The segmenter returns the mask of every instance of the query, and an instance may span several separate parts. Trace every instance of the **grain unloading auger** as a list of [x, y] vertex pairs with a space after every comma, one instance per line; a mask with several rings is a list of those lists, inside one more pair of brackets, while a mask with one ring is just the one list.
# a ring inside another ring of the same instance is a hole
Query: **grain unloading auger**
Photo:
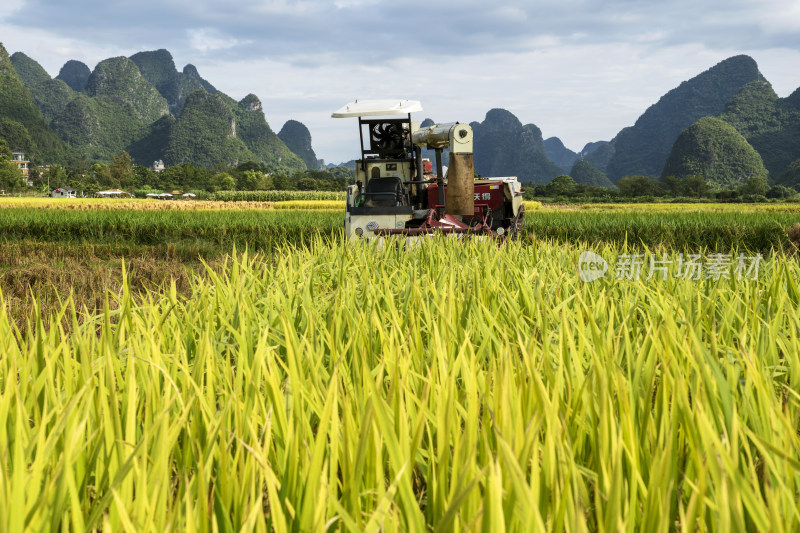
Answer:
[[[411, 121], [411, 113], [423, 110], [418, 101], [402, 100], [353, 101], [331, 115], [335, 118], [357, 117], [361, 142], [361, 159], [356, 162], [356, 184], [348, 187], [345, 220], [345, 229], [349, 238], [370, 240], [391, 235], [401, 235], [413, 238], [434, 235], [475, 235], [502, 239], [519, 237], [524, 215], [521, 186], [516, 177], [488, 178], [475, 178], [473, 159], [473, 133], [470, 125], [457, 123], [439, 124], [424, 128]], [[430, 160], [423, 158], [423, 149], [434, 150], [435, 168]], [[449, 149], [449, 162], [446, 172], [442, 160], [444, 149]]]

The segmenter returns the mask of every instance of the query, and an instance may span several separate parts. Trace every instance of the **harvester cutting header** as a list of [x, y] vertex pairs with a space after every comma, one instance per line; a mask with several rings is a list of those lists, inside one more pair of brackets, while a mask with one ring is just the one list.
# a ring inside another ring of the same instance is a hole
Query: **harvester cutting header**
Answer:
[[[411, 113], [423, 110], [419, 101], [403, 100], [353, 101], [331, 115], [335, 118], [357, 117], [361, 142], [361, 159], [356, 162], [356, 184], [348, 187], [345, 220], [345, 231], [351, 239], [369, 239], [391, 235], [420, 236], [440, 234], [456, 234], [479, 235], [502, 238], [519, 236], [524, 214], [521, 186], [516, 177], [476, 179], [473, 160], [473, 133], [470, 125], [458, 123], [439, 124], [424, 128], [411, 121]], [[431, 161], [423, 158], [423, 149], [434, 150], [435, 172]], [[442, 159], [444, 149], [449, 149], [449, 162], [446, 173]]]

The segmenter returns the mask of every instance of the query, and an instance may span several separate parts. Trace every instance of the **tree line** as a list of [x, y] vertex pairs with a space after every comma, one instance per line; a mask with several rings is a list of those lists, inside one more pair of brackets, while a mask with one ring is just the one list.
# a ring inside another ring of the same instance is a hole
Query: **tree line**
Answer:
[[751, 177], [736, 188], [724, 188], [698, 175], [683, 177], [667, 176], [663, 181], [641, 175], [625, 176], [618, 181], [615, 189], [577, 183], [569, 175], [560, 175], [547, 184], [525, 183], [525, 197], [530, 198], [550, 198], [566, 202], [618, 201], [629, 199], [644, 201], [673, 198], [685, 198], [712, 201], [743, 202], [764, 202], [772, 199], [781, 200], [800, 200], [800, 195], [794, 188], [781, 185], [769, 186], [766, 180], [760, 177]]
[[[58, 187], [71, 187], [80, 193], [90, 196], [101, 190], [113, 188], [143, 194], [149, 191], [191, 191], [199, 193], [213, 193], [220, 190], [320, 190], [343, 191], [352, 180], [353, 171], [345, 167], [289, 173], [285, 171], [275, 171], [264, 165], [250, 161], [231, 167], [220, 165], [209, 167], [201, 167], [186, 163], [168, 167], [159, 173], [149, 167], [134, 164], [129, 154], [123, 151], [111, 158], [110, 164], [98, 163], [90, 165], [63, 166], [55, 164], [47, 168], [34, 167], [30, 169], [28, 180], [33, 183], [33, 190], [44, 194]], [[14, 164], [0, 164], [0, 187], [9, 192], [19, 192], [31, 190]], [[12, 154], [0, 144], [0, 162], [9, 160]]]

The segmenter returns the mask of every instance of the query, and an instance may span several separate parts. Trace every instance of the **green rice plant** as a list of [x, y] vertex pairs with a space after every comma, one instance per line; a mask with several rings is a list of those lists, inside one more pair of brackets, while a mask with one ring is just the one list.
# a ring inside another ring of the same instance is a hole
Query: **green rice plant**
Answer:
[[707, 250], [727, 252], [735, 248], [768, 254], [773, 250], [781, 251], [790, 249], [787, 229], [800, 220], [800, 211], [754, 210], [716, 210], [696, 209], [659, 211], [644, 209], [568, 209], [543, 209], [526, 213], [526, 231], [537, 238], [555, 239], [566, 243], [581, 242], [589, 245], [601, 242], [673, 249]]
[[[66, 294], [60, 318], [75, 323], [69, 335], [57, 326], [47, 328], [36, 310], [21, 331], [0, 311], [0, 525], [5, 529], [201, 530], [492, 531], [732, 530], [793, 531], [800, 527], [800, 355], [800, 266], [779, 253], [765, 260], [755, 279], [732, 276], [695, 282], [678, 278], [618, 281], [610, 275], [585, 284], [576, 273], [580, 247], [545, 239], [536, 245], [432, 238], [417, 244], [353, 245], [336, 238], [282, 246], [265, 254], [233, 254], [228, 264], [196, 278], [186, 299], [171, 288], [134, 297], [125, 283], [104, 310], [82, 319]], [[592, 249], [608, 261], [635, 248], [601, 243]]]
[[0, 208], [0, 240], [12, 242], [23, 240], [75, 243], [161, 245], [179, 243], [204, 243], [225, 253], [234, 246], [256, 250], [269, 249], [281, 243], [303, 244], [310, 241], [316, 235], [332, 236], [342, 232], [342, 213], [331, 211], [285, 211], [277, 212], [270, 210], [170, 210], [148, 211], [126, 209], [110, 210], [37, 210]]

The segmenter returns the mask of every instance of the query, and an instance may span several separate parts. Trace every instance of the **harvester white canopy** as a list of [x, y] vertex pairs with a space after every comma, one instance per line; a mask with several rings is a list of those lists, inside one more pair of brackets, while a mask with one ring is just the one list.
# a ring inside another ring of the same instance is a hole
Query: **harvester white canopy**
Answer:
[[344, 118], [370, 116], [405, 115], [423, 110], [420, 102], [415, 100], [403, 100], [383, 99], [381, 100], [368, 100], [356, 101], [349, 103], [332, 114], [332, 118]]

